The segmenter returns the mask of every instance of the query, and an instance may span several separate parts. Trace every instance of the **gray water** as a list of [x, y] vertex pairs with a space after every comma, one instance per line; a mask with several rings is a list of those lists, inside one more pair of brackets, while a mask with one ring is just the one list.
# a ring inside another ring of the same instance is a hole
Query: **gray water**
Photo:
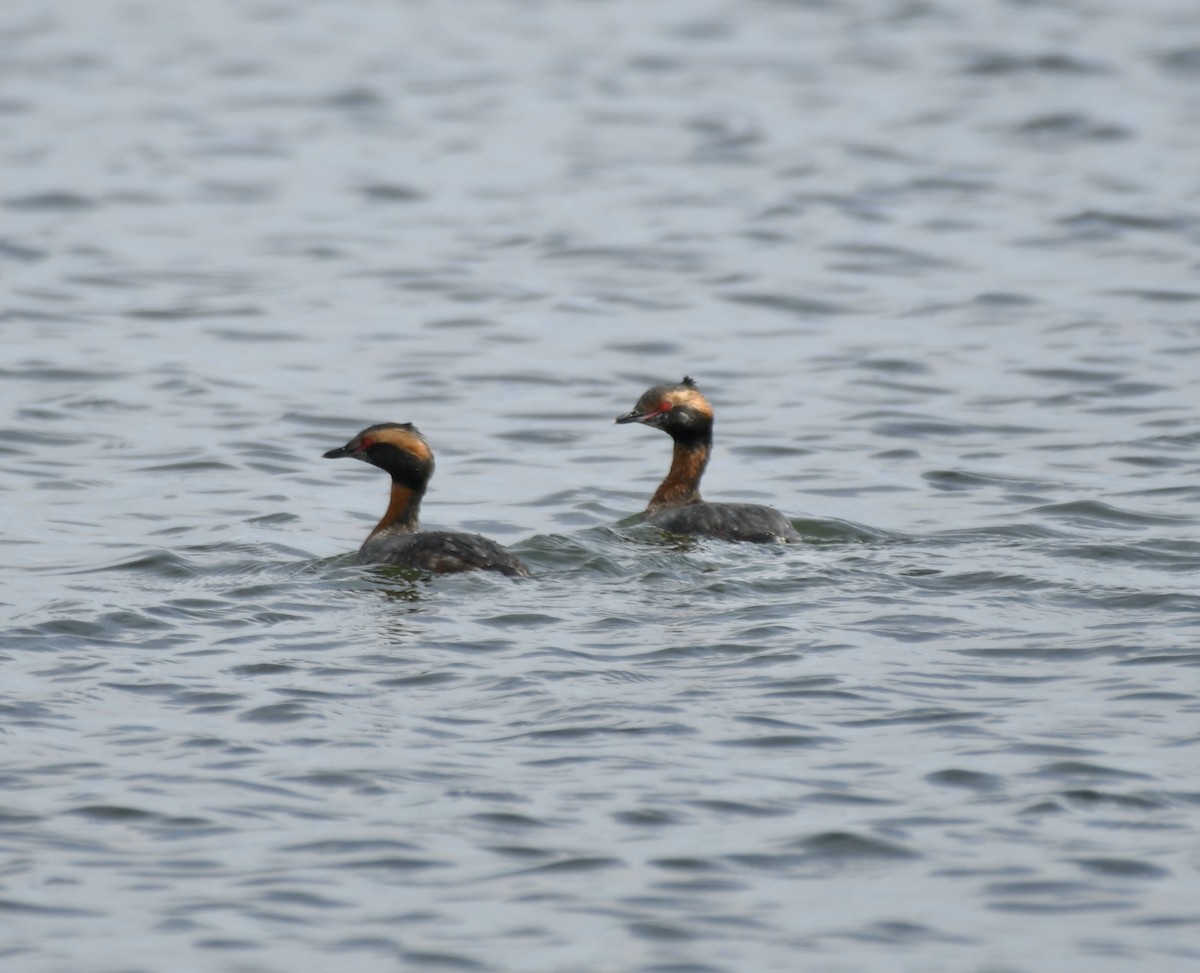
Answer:
[[[405, 970], [603, 973], [1179, 971], [1200, 957], [1200, 630], [1200, 284], [1200, 9], [1190, 0], [1019, 2], [509, 2], [9, 0], [0, 11], [0, 558], [4, 565], [0, 706], [0, 963], [19, 973]], [[386, 504], [386, 477], [365, 465], [319, 459], [370, 421], [415, 421], [439, 453], [425, 524], [483, 532], [514, 548], [538, 576], [527, 582], [480, 574], [419, 581], [351, 565], [351, 555]], [[647, 386], [693, 374], [718, 414], [706, 497], [772, 503], [792, 516], [806, 543], [788, 548], [678, 541], [630, 525], [668, 464], [666, 436], [612, 422]]]

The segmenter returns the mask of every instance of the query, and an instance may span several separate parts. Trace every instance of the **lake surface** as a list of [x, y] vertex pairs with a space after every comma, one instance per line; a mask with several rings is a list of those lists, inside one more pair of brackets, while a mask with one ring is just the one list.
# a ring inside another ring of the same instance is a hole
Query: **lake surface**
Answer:
[[[1200, 957], [1200, 169], [1200, 8], [1188, 0], [1041, 2], [383, 2], [12, 2], [0, 12], [0, 534], [3, 684], [0, 688], [0, 958], [18, 973], [493, 971], [533, 973], [1014, 973], [1181, 970]], [[416, 422], [439, 455], [425, 525], [482, 532], [512, 547], [537, 574], [530, 582], [477, 574], [417, 581], [350, 562], [387, 500], [381, 472], [319, 457], [375, 421]], [[668, 466], [667, 437], [613, 422], [649, 385], [694, 375], [718, 415], [706, 497], [769, 503], [790, 514], [806, 542], [785, 548], [673, 539], [629, 523]]]

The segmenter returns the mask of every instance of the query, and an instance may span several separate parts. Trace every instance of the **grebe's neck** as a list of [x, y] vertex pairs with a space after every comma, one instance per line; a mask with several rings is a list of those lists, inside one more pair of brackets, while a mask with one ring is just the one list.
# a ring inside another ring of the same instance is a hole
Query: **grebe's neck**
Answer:
[[419, 530], [419, 508], [424, 491], [424, 487], [417, 489], [393, 479], [391, 489], [389, 506], [381, 519], [368, 537], [369, 540], [385, 530], [398, 533], [410, 533]]
[[649, 503], [645, 512], [649, 513], [666, 508], [701, 502], [699, 485], [711, 452], [712, 441], [710, 436], [684, 440], [675, 440], [671, 468]]

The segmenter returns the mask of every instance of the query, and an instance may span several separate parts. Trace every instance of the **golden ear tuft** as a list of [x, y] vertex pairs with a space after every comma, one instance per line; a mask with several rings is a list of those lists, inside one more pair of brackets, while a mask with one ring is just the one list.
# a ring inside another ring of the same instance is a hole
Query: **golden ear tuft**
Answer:
[[411, 423], [388, 423], [372, 427], [372, 436], [377, 444], [388, 444], [413, 455], [422, 460], [429, 460], [432, 456], [432, 451], [423, 437]]

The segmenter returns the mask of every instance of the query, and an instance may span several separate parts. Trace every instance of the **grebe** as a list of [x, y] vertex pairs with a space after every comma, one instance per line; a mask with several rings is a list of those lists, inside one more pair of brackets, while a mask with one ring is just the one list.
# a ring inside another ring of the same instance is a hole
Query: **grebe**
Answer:
[[632, 411], [616, 418], [618, 424], [637, 422], [666, 431], [674, 441], [673, 459], [669, 472], [651, 499], [641, 519], [671, 533], [713, 536], [728, 540], [763, 542], [796, 542], [801, 538], [785, 515], [766, 505], [737, 503], [710, 503], [700, 499], [699, 484], [712, 450], [713, 410], [690, 377], [684, 377], [681, 383], [654, 386], [641, 395]]
[[434, 468], [433, 453], [426, 440], [412, 424], [380, 423], [364, 429], [343, 446], [324, 453], [323, 458], [353, 457], [384, 469], [392, 478], [390, 503], [382, 518], [369, 535], [357, 554], [356, 563], [402, 566], [438, 573], [457, 572], [478, 569], [499, 571], [508, 576], [530, 577], [527, 567], [502, 546], [480, 535], [445, 531], [422, 532], [419, 528], [419, 506]]

